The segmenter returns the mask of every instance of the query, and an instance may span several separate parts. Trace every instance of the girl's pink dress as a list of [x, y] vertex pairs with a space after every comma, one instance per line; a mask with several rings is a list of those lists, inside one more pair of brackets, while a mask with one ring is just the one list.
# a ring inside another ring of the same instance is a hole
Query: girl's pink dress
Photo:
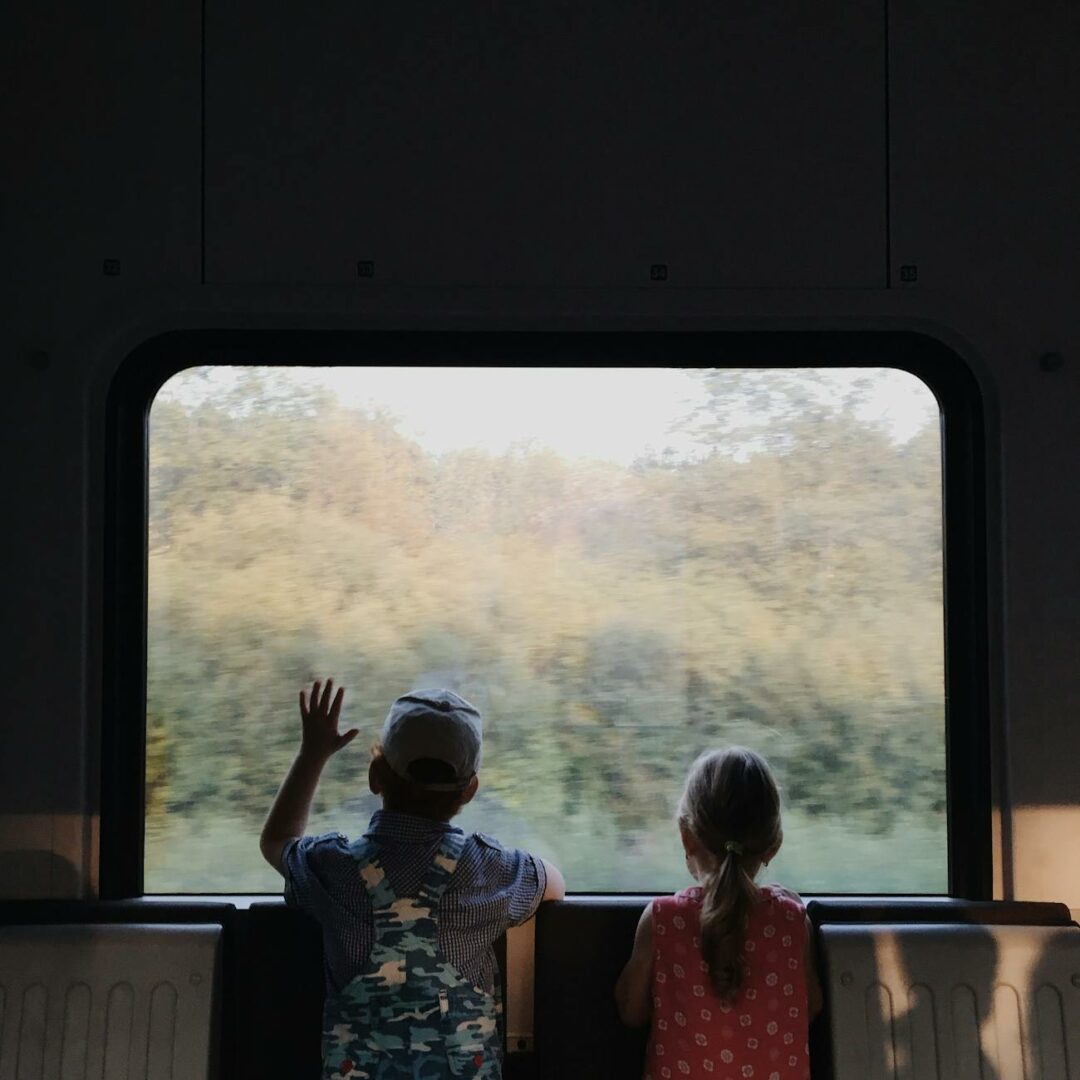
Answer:
[[744, 980], [734, 1001], [726, 1005], [713, 991], [700, 947], [699, 924], [702, 891], [698, 886], [653, 901], [653, 1009], [644, 1078], [648, 1080], [681, 1080], [685, 1077], [712, 1080], [809, 1080], [807, 988], [804, 966], [806, 929], [804, 907], [796, 896], [776, 886], [763, 886], [758, 904], [750, 915], [743, 950]]

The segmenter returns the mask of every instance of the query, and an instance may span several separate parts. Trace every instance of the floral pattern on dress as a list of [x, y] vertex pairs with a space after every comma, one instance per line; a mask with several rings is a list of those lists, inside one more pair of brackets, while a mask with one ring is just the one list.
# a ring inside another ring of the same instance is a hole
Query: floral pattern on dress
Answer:
[[805, 972], [805, 921], [803, 903], [793, 894], [775, 886], [762, 886], [757, 904], [748, 920], [742, 953], [744, 981], [732, 1003], [722, 1002], [696, 963], [687, 970], [687, 956], [700, 955], [699, 932], [702, 891], [697, 887], [653, 901], [654, 950], [652, 995], [654, 1004], [644, 1080], [667, 1080], [674, 1073], [660, 1062], [674, 1061], [676, 1076], [717, 1080], [809, 1080], [808, 1027], [808, 999]]

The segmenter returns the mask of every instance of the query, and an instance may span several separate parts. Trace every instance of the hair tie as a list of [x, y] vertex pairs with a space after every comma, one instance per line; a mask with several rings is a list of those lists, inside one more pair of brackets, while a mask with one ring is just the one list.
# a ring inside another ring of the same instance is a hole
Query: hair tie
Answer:
[[730, 840], [725, 843], [725, 851], [729, 853], [733, 853], [738, 856], [743, 855], [743, 847], [740, 843]]

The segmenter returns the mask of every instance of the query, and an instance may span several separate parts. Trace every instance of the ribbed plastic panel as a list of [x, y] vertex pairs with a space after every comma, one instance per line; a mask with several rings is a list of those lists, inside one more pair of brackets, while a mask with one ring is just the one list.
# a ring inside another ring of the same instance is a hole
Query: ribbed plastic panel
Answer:
[[827, 976], [835, 1080], [1080, 1080], [1080, 929], [1063, 927], [871, 924], [822, 926], [820, 939]]
[[0, 927], [0, 1080], [205, 1080], [212, 1076], [212, 1047], [217, 1005], [216, 994], [221, 927], [217, 925], [53, 925]]

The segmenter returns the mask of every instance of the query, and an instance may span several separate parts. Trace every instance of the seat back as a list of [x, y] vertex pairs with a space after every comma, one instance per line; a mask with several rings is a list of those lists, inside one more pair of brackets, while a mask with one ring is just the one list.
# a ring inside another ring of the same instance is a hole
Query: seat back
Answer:
[[[237, 994], [241, 1003], [238, 1012], [238, 1045], [243, 1048], [238, 1058], [237, 1076], [268, 1080], [303, 1080], [321, 1075], [321, 1048], [322, 1014], [326, 991], [324, 971], [322, 929], [313, 918], [278, 901], [252, 904], [243, 921], [240, 950], [243, 958], [237, 977]], [[506, 940], [503, 936], [494, 945], [502, 985], [506, 986]]]
[[238, 1043], [243, 1049], [238, 1066], [238, 1076], [271, 1080], [313, 1080], [321, 1075], [321, 1034], [325, 987], [322, 932], [318, 923], [307, 915], [276, 901], [252, 904], [243, 923], [242, 962], [237, 984], [240, 1001]]
[[631, 953], [637, 924], [648, 900], [643, 897], [603, 897], [542, 904], [538, 912], [535, 943], [535, 1037], [539, 1077], [563, 1080], [634, 1080], [642, 1075], [647, 1031], [630, 1031], [619, 1022], [613, 995], [615, 983]]
[[822, 925], [818, 939], [824, 965], [833, 1076], [836, 1080], [1080, 1080], [1080, 929], [1068, 926], [985, 925], [930, 923]]
[[214, 1074], [222, 929], [220, 925], [141, 924], [133, 925], [0, 925], [0, 1079], [60, 1077], [64, 1080], [105, 1077], [109, 1080], [206, 1080]]

